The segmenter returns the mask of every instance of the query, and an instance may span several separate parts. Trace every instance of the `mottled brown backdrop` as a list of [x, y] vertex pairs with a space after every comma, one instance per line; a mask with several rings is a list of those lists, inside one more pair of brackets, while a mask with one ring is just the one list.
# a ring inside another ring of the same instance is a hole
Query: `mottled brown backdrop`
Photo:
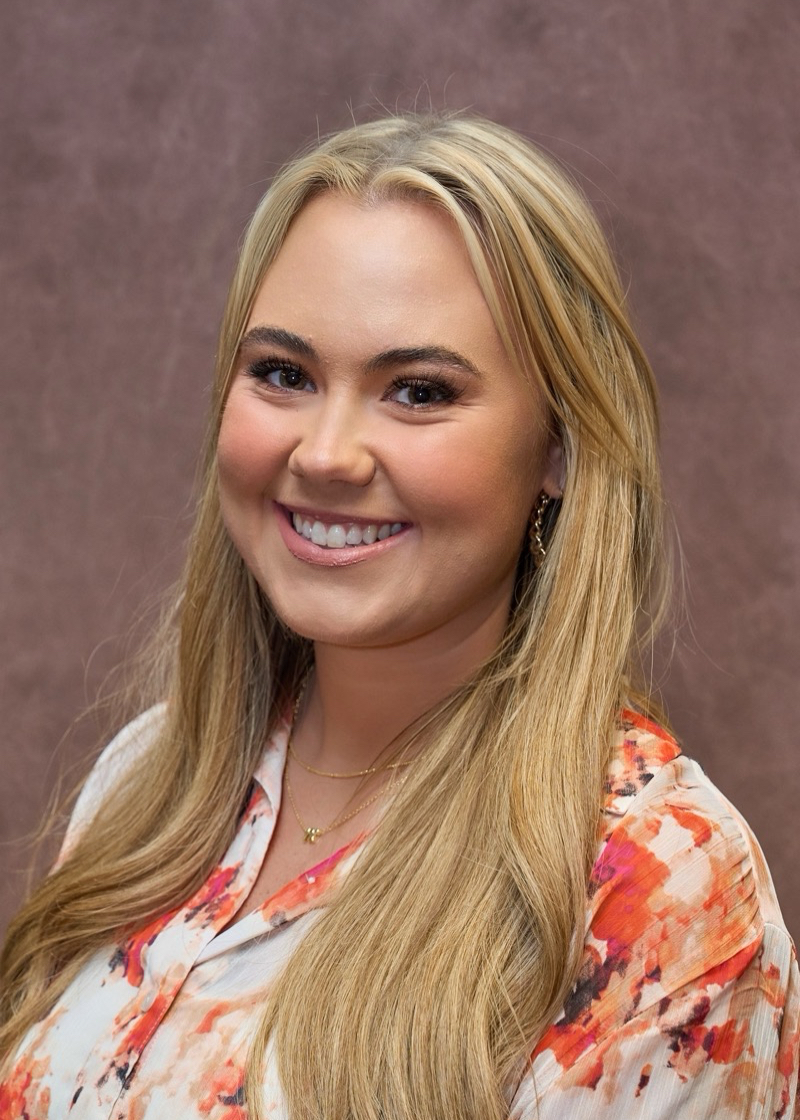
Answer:
[[21, 896], [22, 838], [35, 825], [59, 769], [89, 749], [91, 724], [58, 749], [63, 732], [122, 655], [122, 639], [139, 607], [176, 575], [190, 518], [192, 482], [221, 305], [243, 225], [274, 169], [310, 137], [369, 115], [378, 106], [466, 106], [524, 131], [575, 168], [597, 206], [623, 263], [636, 319], [662, 385], [666, 482], [684, 549], [688, 605], [664, 691], [684, 744], [751, 821], [766, 849], [790, 928], [800, 935], [797, 727], [800, 560], [800, 392], [798, 388], [800, 11], [794, 0], [558, 0], [316, 0], [138, 0], [130, 5], [88, 0], [5, 0], [0, 10], [0, 186], [2, 194], [1, 436], [2, 440], [2, 712], [0, 825], [3, 839], [0, 920]]

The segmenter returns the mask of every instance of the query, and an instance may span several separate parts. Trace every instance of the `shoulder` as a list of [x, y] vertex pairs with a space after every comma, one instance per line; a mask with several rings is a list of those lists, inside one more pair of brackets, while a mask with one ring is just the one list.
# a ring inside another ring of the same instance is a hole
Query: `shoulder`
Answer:
[[56, 866], [63, 862], [83, 830], [91, 821], [107, 796], [120, 780], [128, 774], [155, 739], [163, 724], [166, 707], [166, 703], [160, 703], [143, 712], [122, 728], [101, 751], [80, 791], [71, 814]]
[[765, 925], [769, 924], [788, 938], [763, 853], [747, 823], [696, 762], [686, 757], [672, 737], [636, 713], [624, 712], [606, 790], [600, 847], [590, 876], [586, 934], [587, 953], [603, 945], [607, 964], [610, 948], [615, 975], [646, 959], [648, 972], [660, 975], [659, 988], [672, 990], [760, 943]]
[[[684, 755], [673, 737], [635, 712], [622, 712], [619, 735], [606, 784], [599, 851], [589, 881], [588, 931], [600, 928], [609, 910], [618, 918], [636, 907], [639, 924], [667, 923], [670, 930], [704, 915], [715, 928], [714, 942], [718, 950], [756, 935], [765, 922], [783, 925], [770, 874], [758, 842], [743, 817], [709, 779], [697, 763]], [[633, 936], [637, 931], [632, 916], [622, 926]]]
[[561, 1089], [582, 1089], [631, 1083], [630, 1115], [638, 1117], [642, 1085], [659, 1080], [658, 1093], [688, 1108], [688, 1096], [732, 1088], [746, 1073], [753, 1106], [719, 1114], [751, 1117], [772, 1094], [791, 1094], [799, 1039], [800, 985], [794, 946], [784, 924], [761, 848], [743, 818], [669, 734], [635, 713], [624, 712], [606, 786], [598, 851], [590, 877], [581, 971], [559, 1017], [542, 1038], [533, 1055], [541, 1084], [555, 1078]]

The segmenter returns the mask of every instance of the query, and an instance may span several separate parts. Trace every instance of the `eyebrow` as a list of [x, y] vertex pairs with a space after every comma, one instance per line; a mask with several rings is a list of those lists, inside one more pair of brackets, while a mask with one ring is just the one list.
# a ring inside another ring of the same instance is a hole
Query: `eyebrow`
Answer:
[[365, 370], [372, 372], [399, 365], [420, 363], [442, 365], [459, 368], [477, 377], [481, 376], [477, 367], [465, 357], [450, 349], [438, 346], [392, 348], [382, 352], [369, 359], [365, 364]]
[[[482, 376], [479, 369], [468, 359], [454, 350], [439, 346], [413, 346], [392, 348], [374, 355], [364, 363], [364, 372], [376, 372], [399, 365], [420, 364], [444, 365], [460, 369], [478, 377]], [[274, 345], [315, 361], [319, 360], [318, 353], [307, 339], [282, 328], [270, 326], [257, 326], [248, 331], [241, 340], [240, 349], [250, 345]]]
[[298, 335], [282, 328], [267, 326], [257, 326], [248, 331], [243, 337], [240, 344], [240, 349], [250, 344], [274, 345], [311, 359], [317, 360], [318, 356], [312, 345], [305, 339]]

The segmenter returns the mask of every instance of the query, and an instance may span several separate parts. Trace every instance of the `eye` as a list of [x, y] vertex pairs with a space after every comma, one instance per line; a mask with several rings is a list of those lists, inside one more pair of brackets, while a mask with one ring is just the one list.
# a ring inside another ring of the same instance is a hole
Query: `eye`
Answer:
[[453, 401], [457, 398], [459, 394], [455, 387], [442, 378], [436, 377], [415, 378], [399, 377], [392, 382], [388, 397], [407, 408], [420, 410]]
[[303, 369], [295, 364], [282, 359], [270, 358], [263, 358], [251, 363], [246, 370], [247, 375], [259, 382], [287, 392], [297, 391], [314, 392], [315, 387]]

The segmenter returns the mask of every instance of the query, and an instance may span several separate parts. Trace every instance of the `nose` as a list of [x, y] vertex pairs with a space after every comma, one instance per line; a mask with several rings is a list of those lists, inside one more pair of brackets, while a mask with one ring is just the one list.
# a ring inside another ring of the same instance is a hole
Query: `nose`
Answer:
[[300, 419], [301, 427], [297, 441], [289, 457], [288, 466], [291, 473], [297, 477], [320, 483], [338, 482], [362, 487], [371, 483], [376, 471], [376, 462], [364, 436], [365, 418], [355, 406], [343, 399], [329, 397], [306, 409]]

